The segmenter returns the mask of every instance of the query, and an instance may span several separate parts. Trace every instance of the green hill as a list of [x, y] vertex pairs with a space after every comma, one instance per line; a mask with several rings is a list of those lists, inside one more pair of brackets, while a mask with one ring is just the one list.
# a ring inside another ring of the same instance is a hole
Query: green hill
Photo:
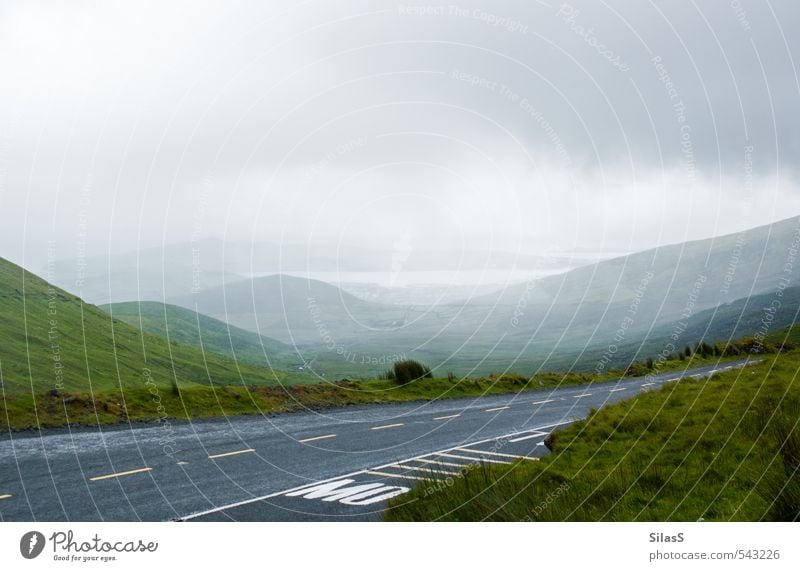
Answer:
[[158, 387], [205, 385], [275, 384], [302, 381], [305, 377], [246, 364], [238, 364], [227, 358], [141, 331], [60, 289], [18, 266], [0, 258], [0, 362], [4, 395], [11, 396], [24, 393], [38, 395], [52, 391], [71, 392], [123, 391], [129, 388], [141, 388], [149, 378]]
[[282, 369], [302, 365], [302, 358], [297, 355], [290, 346], [274, 339], [235, 327], [221, 321], [185, 308], [159, 302], [143, 302], [126, 302], [100, 306], [103, 310], [132, 326], [149, 333], [161, 336], [182, 344], [201, 347], [205, 350], [220, 354], [237, 361]]
[[317, 280], [278, 274], [239, 281], [212, 288], [193, 294], [176, 297], [168, 300], [176, 305], [192, 309], [247, 330], [256, 331], [287, 343], [317, 346], [332, 345], [334, 354], [340, 343], [353, 338], [368, 338], [380, 331], [393, 332], [402, 328], [406, 322], [422, 312], [409, 307], [380, 304], [362, 300], [330, 284]]

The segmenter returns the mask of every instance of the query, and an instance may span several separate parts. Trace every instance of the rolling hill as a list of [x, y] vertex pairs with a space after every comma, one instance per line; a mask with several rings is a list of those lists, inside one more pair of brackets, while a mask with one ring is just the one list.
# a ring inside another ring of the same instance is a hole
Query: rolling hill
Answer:
[[2, 386], [5, 396], [26, 393], [36, 396], [52, 392], [81, 392], [124, 391], [128, 388], [142, 388], [148, 380], [158, 387], [205, 385], [275, 384], [309, 380], [302, 376], [236, 362], [230, 359], [139, 330], [47, 282], [18, 266], [0, 258], [0, 366], [2, 370]]
[[341, 342], [383, 331], [393, 332], [403, 328], [420, 313], [410, 307], [379, 304], [362, 300], [330, 284], [317, 280], [281, 275], [272, 275], [244, 280], [209, 289], [196, 294], [176, 297], [169, 300], [173, 304], [199, 312], [247, 330], [256, 332], [290, 344], [327, 346], [334, 351]]
[[101, 308], [117, 319], [146, 332], [161, 336], [182, 344], [201, 347], [206, 351], [217, 353], [234, 360], [268, 367], [283, 368], [296, 367], [302, 360], [293, 350], [291, 346], [270, 338], [232, 326], [226, 323], [188, 309], [158, 302], [125, 302], [101, 306]]

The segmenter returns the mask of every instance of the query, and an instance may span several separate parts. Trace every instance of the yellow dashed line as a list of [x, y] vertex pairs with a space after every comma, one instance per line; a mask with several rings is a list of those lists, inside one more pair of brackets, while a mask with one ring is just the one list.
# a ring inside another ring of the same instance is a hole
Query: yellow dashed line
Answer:
[[379, 430], [393, 428], [404, 426], [404, 423], [396, 423], [394, 424], [385, 425], [373, 427], [372, 426], [371, 430]]
[[90, 481], [97, 481], [114, 478], [141, 473], [148, 472], [152, 470], [149, 466], [144, 468], [136, 469], [127, 471], [89, 478]]
[[298, 441], [298, 442], [303, 443], [305, 443], [319, 440], [332, 438], [336, 436], [336, 434], [327, 434], [329, 435], [325, 435], [307, 438], [299, 440]]
[[484, 410], [486, 411], [484, 412], [494, 412], [508, 409], [511, 407], [509, 406], [502, 406], [504, 407], [498, 407]]
[[210, 455], [207, 457], [210, 459], [214, 459], [231, 456], [247, 453], [252, 453], [256, 450], [251, 448], [252, 449], [246, 449], [235, 451]]

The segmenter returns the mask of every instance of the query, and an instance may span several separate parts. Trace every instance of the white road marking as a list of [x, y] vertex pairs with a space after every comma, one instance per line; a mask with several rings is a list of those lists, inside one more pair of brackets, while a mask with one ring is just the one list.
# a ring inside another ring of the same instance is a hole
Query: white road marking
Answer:
[[2, 494], [4, 495], [0, 495], [0, 500], [2, 500], [7, 499], [12, 497], [12, 494]]
[[615, 392], [627, 390], [627, 388], [617, 388], [613, 389], [610, 389], [609, 392]]
[[534, 435], [529, 435], [527, 436], [510, 439], [509, 442], [514, 443], [523, 441], [535, 438], [541, 437], [541, 435], [539, 434], [532, 434]]
[[141, 473], [148, 472], [153, 469], [149, 467], [125, 471], [106, 475], [93, 477], [89, 478], [90, 481], [98, 481], [108, 479], [115, 478]]
[[371, 430], [380, 430], [394, 428], [404, 426], [404, 423], [396, 423], [394, 424], [385, 425], [379, 426], [371, 427]]
[[189, 463], [185, 461], [179, 461], [178, 460], [177, 465], [186, 465]]
[[428, 459], [423, 458], [419, 458], [414, 460], [417, 461], [432, 464], [437, 464], [445, 466], [461, 468], [465, 468], [469, 464], [460, 464], [438, 460]]
[[250, 449], [246, 449], [235, 451], [229, 452], [210, 455], [207, 457], [210, 459], [215, 459], [220, 458], [237, 455], [247, 453], [252, 453], [256, 450], [251, 448]]
[[592, 396], [592, 393], [586, 393], [578, 395], [573, 395], [573, 398], [582, 398], [588, 396]]
[[529, 460], [538, 461], [539, 458], [525, 456], [523, 455], [517, 455], [481, 450], [477, 450], [466, 448], [458, 448], [455, 450], [472, 453], [487, 454], [496, 456], [512, 458], [517, 459], [525, 459]]
[[298, 440], [299, 443], [305, 443], [314, 441], [336, 437], [336, 434], [327, 434], [329, 435], [324, 435], [302, 439]]
[[650, 383], [646, 383], [639, 385], [642, 387], [651, 386], [657, 384], [653, 382], [648, 382]]
[[461, 473], [448, 471], [434, 469], [423, 466], [411, 466], [403, 464], [393, 464], [388, 467], [393, 468], [408, 470], [420, 471], [428, 473], [434, 473], [448, 475], [453, 476], [457, 476]]
[[499, 407], [487, 409], [486, 408], [485, 412], [494, 412], [508, 409], [511, 407], [509, 406], [502, 406], [504, 407]]
[[[430, 481], [429, 479], [420, 477], [403, 474], [395, 474], [383, 472], [375, 470], [369, 470], [363, 473], [367, 474], [387, 477], [415, 480], [426, 481]], [[227, 509], [226, 507], [222, 509]]]
[[536, 401], [530, 404], [534, 405], [538, 405], [550, 403], [555, 402], [555, 399], [549, 399], [547, 400]]
[[470, 460], [474, 462], [484, 462], [502, 464], [506, 464], [510, 465], [513, 462], [476, 457], [471, 457], [446, 453], [440, 453], [439, 456], [443, 456], [449, 458], [459, 459], [466, 460]]
[[[272, 493], [253, 498], [249, 498], [239, 501], [194, 513], [178, 518], [179, 521], [188, 521], [211, 514], [281, 496], [294, 491], [329, 482], [364, 474], [396, 478], [403, 478], [412, 480], [429, 481], [428, 479], [405, 475], [398, 475], [380, 471], [389, 465], [381, 465], [368, 470], [360, 470], [318, 481], [313, 484], [306, 483], [290, 489]], [[507, 438], [519, 432], [493, 437], [466, 444], [465, 446], [477, 446], [485, 443]], [[550, 429], [572, 423], [576, 419], [555, 423], [537, 427], [530, 430], [539, 430]], [[406, 459], [404, 462], [440, 455], [454, 448], [448, 448], [443, 450]], [[456, 455], [456, 459], [468, 460], [474, 463], [477, 459], [473, 457], [469, 458]], [[507, 463], [500, 461], [492, 461], [496, 463]]]
[[438, 417], [433, 418], [434, 421], [451, 419], [454, 418], [461, 416], [460, 414], [455, 414], [451, 415]]

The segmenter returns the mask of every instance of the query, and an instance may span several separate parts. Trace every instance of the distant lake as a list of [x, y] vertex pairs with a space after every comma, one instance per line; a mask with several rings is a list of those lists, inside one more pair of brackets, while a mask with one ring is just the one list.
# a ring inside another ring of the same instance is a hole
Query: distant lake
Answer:
[[[292, 276], [318, 280], [334, 284], [366, 284], [389, 287], [458, 286], [501, 286], [528, 281], [568, 271], [571, 267], [566, 266], [539, 270], [531, 269], [501, 269], [445, 271], [408, 271], [388, 272], [316, 271], [306, 272], [288, 271], [280, 273]], [[255, 272], [251, 277], [258, 277], [275, 274], [275, 272]]]

